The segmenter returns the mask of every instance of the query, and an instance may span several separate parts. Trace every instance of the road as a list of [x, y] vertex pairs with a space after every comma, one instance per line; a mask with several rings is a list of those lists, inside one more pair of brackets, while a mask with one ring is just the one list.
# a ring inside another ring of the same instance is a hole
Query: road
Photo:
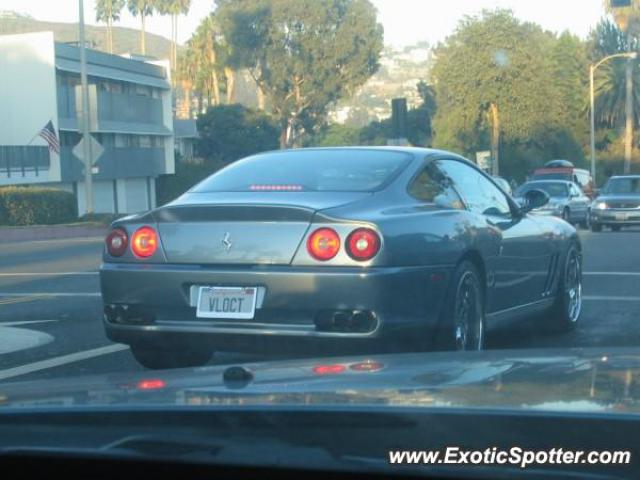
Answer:
[[[103, 239], [86, 239], [42, 241], [0, 244], [0, 381], [15, 381], [76, 376], [86, 374], [142, 371], [126, 346], [110, 343], [105, 337], [101, 323], [101, 304], [97, 271]], [[561, 335], [545, 335], [538, 333], [532, 321], [488, 337], [488, 348], [582, 347], [595, 346], [640, 346], [640, 266], [640, 229], [627, 231], [595, 233], [580, 231], [584, 252], [584, 298], [583, 313], [578, 326], [573, 332]], [[251, 358], [228, 354], [218, 356], [214, 361], [220, 363], [237, 362]]]

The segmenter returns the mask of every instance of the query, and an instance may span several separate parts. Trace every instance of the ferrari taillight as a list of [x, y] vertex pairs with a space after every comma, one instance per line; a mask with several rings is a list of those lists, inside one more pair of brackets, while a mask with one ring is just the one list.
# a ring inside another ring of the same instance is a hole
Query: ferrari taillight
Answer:
[[158, 237], [156, 231], [152, 227], [144, 226], [135, 231], [132, 237], [131, 244], [131, 248], [134, 254], [138, 257], [145, 258], [150, 257], [157, 251], [158, 245]]
[[330, 228], [320, 228], [313, 232], [309, 237], [307, 241], [307, 249], [310, 255], [317, 260], [324, 261], [329, 260], [336, 256], [340, 248], [340, 238], [336, 231]]
[[128, 244], [128, 238], [127, 234], [125, 230], [121, 228], [114, 228], [108, 235], [105, 240], [106, 244], [107, 251], [111, 256], [115, 257], [119, 257], [123, 255], [126, 251]]
[[370, 260], [372, 258], [378, 253], [381, 243], [380, 238], [374, 230], [367, 228], [358, 228], [352, 232], [347, 238], [346, 245], [346, 250], [349, 256], [355, 260], [362, 261]]

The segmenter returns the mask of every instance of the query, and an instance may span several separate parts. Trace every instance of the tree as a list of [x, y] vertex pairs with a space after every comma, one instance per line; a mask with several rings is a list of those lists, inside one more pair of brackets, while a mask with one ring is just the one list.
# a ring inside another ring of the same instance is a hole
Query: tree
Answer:
[[[557, 38], [534, 24], [521, 22], [508, 10], [485, 11], [478, 16], [463, 18], [455, 32], [436, 49], [432, 75], [438, 102], [438, 109], [434, 119], [436, 145], [472, 155], [478, 150], [485, 150], [490, 145], [495, 157], [494, 173], [498, 173], [499, 146], [509, 142], [536, 144], [548, 140], [548, 132], [564, 130], [562, 111], [568, 106], [553, 78], [555, 67], [551, 53]], [[514, 162], [513, 158], [505, 158], [503, 162]]]
[[[611, 1], [605, 2], [605, 8], [607, 12], [612, 14], [621, 31], [627, 35], [627, 46], [630, 47], [636, 42], [640, 32], [640, 0], [631, 0], [628, 6], [624, 7], [616, 6]], [[633, 88], [634, 67], [636, 63], [633, 58], [628, 58], [626, 63], [625, 78], [625, 120], [626, 124], [625, 133], [625, 156], [624, 173], [630, 173], [630, 167], [633, 143], [634, 123], [634, 95]]]
[[279, 132], [277, 127], [267, 115], [261, 112], [250, 109], [238, 104], [232, 105], [222, 105], [209, 108], [206, 113], [200, 116], [197, 121], [197, 125], [200, 137], [198, 148], [199, 154], [209, 162], [215, 162], [229, 163], [248, 155], [263, 151], [277, 149]]
[[369, 0], [281, 0], [277, 2], [262, 0], [218, 0], [217, 14], [221, 17], [224, 37], [234, 46], [236, 58], [250, 71], [259, 88], [266, 96], [273, 114], [281, 127], [280, 144], [282, 148], [298, 145], [304, 133], [311, 133], [325, 121], [328, 108], [342, 97], [350, 95], [376, 71], [383, 44], [382, 26], [377, 22], [375, 9]]
[[[602, 64], [595, 73], [595, 109], [597, 126], [601, 128], [612, 129], [621, 127], [625, 123], [626, 79], [626, 61], [620, 58]], [[594, 63], [609, 55], [636, 50], [640, 47], [637, 38], [631, 38], [632, 44], [628, 43], [629, 37], [611, 21], [607, 19], [602, 19], [591, 33], [589, 40], [591, 52], [591, 61]], [[640, 73], [636, 72], [634, 76], [633, 89], [633, 103], [634, 118], [636, 125], [640, 120]], [[638, 64], [637, 60], [633, 63]]]
[[208, 105], [220, 105], [221, 101], [220, 93], [219, 76], [218, 78], [220, 68], [219, 59], [219, 49], [218, 42], [221, 34], [216, 15], [210, 13], [200, 24], [197, 28], [191, 40], [189, 47], [195, 50], [195, 57], [200, 71], [201, 79], [201, 83], [205, 85], [208, 92]]
[[578, 143], [586, 144], [588, 140], [587, 108], [589, 96], [589, 80], [587, 74], [589, 70], [589, 51], [587, 43], [568, 32], [564, 32], [553, 42], [550, 53], [552, 64], [552, 77], [557, 97], [562, 106], [558, 113], [560, 118], [559, 122], [568, 130]]
[[340, 124], [332, 124], [323, 128], [315, 135], [311, 139], [307, 146], [327, 147], [338, 146], [355, 146], [360, 145], [360, 129]]
[[192, 118], [192, 92], [197, 88], [198, 82], [198, 70], [199, 66], [196, 59], [196, 51], [192, 48], [188, 47], [185, 51], [179, 58], [176, 69], [176, 82], [180, 85], [180, 89], [184, 95], [184, 103], [188, 109], [186, 113], [188, 118]]
[[109, 53], [113, 53], [113, 22], [120, 20], [120, 13], [125, 5], [125, 0], [97, 0], [96, 5], [96, 21], [106, 22], [107, 26], [107, 40], [109, 48]]
[[142, 55], [146, 55], [146, 46], [145, 27], [146, 17], [152, 15], [154, 11], [154, 7], [157, 3], [152, 0], [127, 0], [127, 5], [129, 10], [133, 16], [140, 16], [141, 20], [140, 47]]
[[170, 61], [174, 69], [177, 69], [177, 47], [178, 25], [178, 21], [179, 15], [184, 15], [188, 14], [192, 0], [157, 0], [156, 5], [156, 9], [160, 15], [171, 15], [171, 42]]

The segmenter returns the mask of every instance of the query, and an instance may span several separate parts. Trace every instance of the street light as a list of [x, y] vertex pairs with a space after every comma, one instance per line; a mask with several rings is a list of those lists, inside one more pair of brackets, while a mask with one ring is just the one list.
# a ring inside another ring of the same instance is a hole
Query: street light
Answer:
[[594, 94], [594, 73], [597, 68], [606, 61], [615, 58], [624, 57], [634, 59], [638, 56], [637, 52], [627, 52], [625, 53], [620, 53], [611, 55], [604, 58], [594, 64], [590, 65], [590, 117], [591, 122], [590, 129], [590, 139], [591, 161], [591, 173], [594, 185], [596, 184], [595, 152], [595, 127]]

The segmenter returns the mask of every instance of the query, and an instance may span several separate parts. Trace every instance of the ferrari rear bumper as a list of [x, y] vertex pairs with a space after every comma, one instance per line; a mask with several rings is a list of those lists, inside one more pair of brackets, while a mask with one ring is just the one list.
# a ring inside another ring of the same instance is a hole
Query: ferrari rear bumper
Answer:
[[[103, 320], [107, 335], [114, 341], [130, 344], [167, 343], [182, 341], [205, 342], [219, 349], [237, 349], [240, 344], [253, 351], [257, 343], [263, 344], [280, 338], [289, 343], [295, 338], [303, 344], [346, 344], [400, 337], [420, 331], [426, 336], [429, 328], [437, 322], [451, 269], [447, 267], [389, 267], [361, 268], [262, 266], [232, 267], [209, 267], [157, 264], [107, 264], [101, 266], [100, 279], [105, 312]], [[201, 286], [257, 287], [259, 292], [255, 317], [251, 320], [198, 318], [193, 294]], [[367, 322], [354, 329], [352, 320], [367, 318]], [[326, 319], [339, 318], [345, 321], [327, 326]]]

